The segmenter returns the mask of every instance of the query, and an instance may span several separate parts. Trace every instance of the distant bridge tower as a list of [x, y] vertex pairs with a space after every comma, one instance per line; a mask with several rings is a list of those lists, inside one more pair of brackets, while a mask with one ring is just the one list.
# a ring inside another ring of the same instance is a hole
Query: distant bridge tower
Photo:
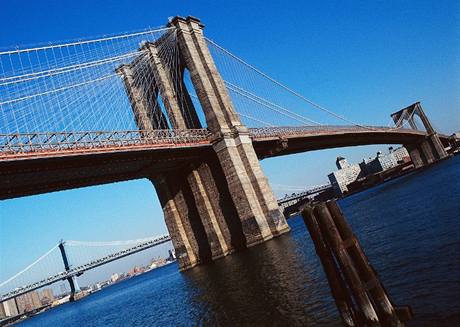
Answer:
[[[76, 277], [77, 276], [67, 277], [68, 284], [69, 282], [71, 292], [70, 297], [70, 301], [74, 301], [75, 295], [76, 293], [80, 292], [80, 290]], [[70, 266], [65, 249], [65, 242], [61, 240], [59, 244], [59, 247], [63, 261], [66, 271], [70, 271]]]
[[[203, 34], [203, 25], [194, 17], [176, 17], [168, 23], [174, 30], [181, 63], [172, 68], [161, 43], [168, 35], [152, 43], [143, 44], [141, 48], [148, 56], [149, 69], [145, 69], [145, 61], [135, 61], [118, 69], [125, 83], [138, 128], [146, 130], [168, 128], [179, 129], [202, 128], [199, 119], [183, 80], [185, 69], [189, 72], [192, 83], [203, 111], [208, 128], [212, 134], [213, 154], [179, 167], [174, 173], [158, 176], [153, 170], [150, 178], [155, 186], [163, 208], [166, 223], [173, 242], [181, 270], [224, 256], [238, 249], [258, 244], [290, 230], [278, 206], [276, 199], [262, 170], [247, 129], [241, 122], [235, 110], [223, 81], [212, 58]], [[161, 108], [156, 105], [158, 96], [164, 106], [167, 117], [162, 116]], [[136, 71], [142, 71], [142, 78], [137, 77]]]
[[392, 114], [391, 115], [396, 127], [401, 127], [406, 120], [412, 128], [418, 130], [419, 128], [414, 118], [416, 114], [420, 119], [428, 135], [424, 141], [418, 144], [407, 144], [403, 145], [407, 148], [414, 166], [417, 168], [430, 164], [444, 158], [448, 155], [437, 133], [432, 126], [428, 118], [422, 108], [420, 102], [417, 102]]

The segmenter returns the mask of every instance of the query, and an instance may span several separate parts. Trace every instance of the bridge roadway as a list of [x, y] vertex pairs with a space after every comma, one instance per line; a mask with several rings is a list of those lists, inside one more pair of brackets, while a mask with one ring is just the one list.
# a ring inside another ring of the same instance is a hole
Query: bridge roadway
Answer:
[[34, 290], [40, 288], [44, 287], [59, 281], [64, 281], [71, 277], [80, 275], [87, 271], [108, 263], [150, 248], [167, 242], [171, 240], [170, 235], [164, 235], [157, 238], [139, 244], [134, 247], [123, 250], [98, 259], [87, 263], [87, 264], [74, 267], [67, 271], [64, 271], [58, 274], [25, 286], [20, 288], [15, 289], [6, 294], [0, 295], [0, 303]]
[[297, 200], [302, 199], [310, 195], [318, 193], [328, 189], [332, 187], [332, 185], [330, 184], [325, 184], [307, 190], [302, 192], [291, 194], [293, 195], [287, 196], [286, 196], [277, 200], [278, 204], [278, 205], [282, 205], [292, 201], [296, 201]]
[[[202, 160], [213, 153], [209, 132], [205, 129], [195, 130], [96, 132], [25, 134], [21, 135], [0, 135], [0, 199], [5, 199], [75, 188], [148, 177], [152, 179], [166, 172], [175, 170], [194, 160]], [[418, 130], [380, 127], [334, 126], [307, 127], [286, 127], [252, 128], [248, 130], [259, 159], [267, 158], [321, 149], [372, 144], [405, 144], [418, 143], [426, 137], [426, 133]], [[444, 136], [440, 136], [443, 142], [448, 139]]]

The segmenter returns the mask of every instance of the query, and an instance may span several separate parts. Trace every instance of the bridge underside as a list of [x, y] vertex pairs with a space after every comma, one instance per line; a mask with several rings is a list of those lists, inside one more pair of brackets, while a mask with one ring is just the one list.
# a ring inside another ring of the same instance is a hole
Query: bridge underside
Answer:
[[402, 130], [389, 130], [383, 130], [345, 131], [304, 134], [300, 133], [286, 136], [258, 136], [253, 144], [257, 154], [260, 159], [299, 153], [310, 151], [334, 148], [365, 145], [380, 144], [416, 144], [422, 141], [425, 137], [425, 133], [412, 130], [400, 131]]
[[100, 152], [62, 156], [48, 156], [28, 159], [24, 158], [13, 160], [0, 160], [0, 199], [5, 199], [83, 187], [144, 178], [152, 173], [159, 175], [178, 169], [185, 164], [201, 158], [211, 151], [210, 144], [186, 148], [150, 149]]

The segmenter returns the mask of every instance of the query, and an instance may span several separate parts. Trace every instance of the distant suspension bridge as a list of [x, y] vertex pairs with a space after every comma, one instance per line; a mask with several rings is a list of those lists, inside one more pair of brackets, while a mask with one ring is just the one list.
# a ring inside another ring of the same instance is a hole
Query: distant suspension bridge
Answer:
[[28, 266], [13, 276], [0, 283], [0, 302], [6, 301], [13, 298], [42, 287], [61, 281], [68, 281], [72, 292], [78, 291], [78, 285], [75, 278], [81, 275], [86, 271], [99, 267], [108, 263], [167, 242], [171, 240], [170, 235], [164, 235], [160, 236], [135, 240], [104, 242], [66, 241], [60, 242], [49, 250]]

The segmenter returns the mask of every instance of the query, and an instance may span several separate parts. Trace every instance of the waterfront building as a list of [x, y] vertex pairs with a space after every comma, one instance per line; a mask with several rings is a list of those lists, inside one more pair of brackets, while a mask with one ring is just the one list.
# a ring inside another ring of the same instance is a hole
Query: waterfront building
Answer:
[[114, 283], [119, 279], [119, 275], [116, 273], [115, 273], [111, 276], [111, 280], [113, 284]]
[[16, 299], [19, 311], [19, 313], [22, 313], [31, 311], [42, 306], [39, 295], [37, 291], [32, 291], [27, 293], [26, 293], [17, 297]]
[[2, 302], [0, 306], [2, 307], [5, 314], [5, 317], [9, 317], [18, 315], [19, 313], [16, 306], [15, 299], [12, 299]]
[[388, 153], [384, 154], [379, 151], [375, 157], [367, 160], [363, 159], [362, 163], [356, 164], [351, 164], [343, 157], [339, 156], [336, 160], [336, 165], [338, 170], [331, 173], [328, 176], [330, 182], [336, 195], [342, 196], [349, 191], [348, 186], [350, 184], [361, 178], [387, 170], [398, 166], [398, 164], [406, 162], [410, 159], [409, 154], [405, 147], [399, 147], [395, 149], [391, 146]]
[[169, 254], [169, 256], [167, 260], [169, 261], [173, 261], [176, 260], [175, 250], [174, 249], [170, 250], [172, 249], [168, 250]]
[[40, 300], [42, 305], [44, 305], [51, 304], [54, 300], [55, 299], [53, 291], [51, 288], [45, 288], [40, 294]]
[[329, 180], [336, 194], [340, 196], [348, 192], [347, 185], [353, 182], [359, 177], [361, 173], [361, 169], [360, 165], [354, 164], [349, 164], [346, 159], [342, 157], [338, 157], [336, 161], [336, 165], [338, 170], [333, 172], [328, 175]]
[[65, 286], [65, 284], [61, 284], [60, 287], [60, 291], [62, 296], [63, 295], [67, 294], [67, 290]]
[[94, 292], [95, 291], [102, 289], [101, 288], [101, 284], [99, 283], [95, 283], [97, 284], [94, 284], [92, 288]]
[[394, 167], [397, 166], [397, 162], [395, 158], [392, 154], [392, 153], [387, 154], [383, 154], [379, 151], [376, 156], [376, 157], [366, 162], [366, 175], [378, 173], [383, 171]]
[[401, 147], [394, 149], [391, 147], [389, 148], [390, 152], [396, 160], [396, 161], [398, 164], [406, 162], [411, 159], [410, 158], [409, 153], [405, 147], [401, 146]]
[[7, 317], [5, 311], [3, 304], [4, 303], [1, 303], [0, 308], [0, 319], [2, 319], [6, 317]]
[[[405, 147], [401, 147], [394, 149], [393, 147], [389, 147], [389, 151], [386, 155], [378, 151], [375, 158], [368, 161], [362, 160], [366, 167], [363, 171], [365, 171], [365, 176], [372, 174], [378, 173], [395, 167], [402, 163], [406, 162], [410, 159], [409, 154]], [[360, 165], [363, 167], [363, 164]]]

